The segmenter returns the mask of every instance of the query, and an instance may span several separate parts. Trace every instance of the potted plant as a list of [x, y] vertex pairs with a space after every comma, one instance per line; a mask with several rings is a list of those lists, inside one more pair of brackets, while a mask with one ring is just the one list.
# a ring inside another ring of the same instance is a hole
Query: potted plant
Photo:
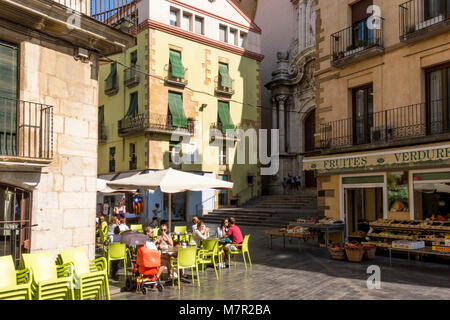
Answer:
[[416, 31], [416, 29], [415, 25], [410, 25], [412, 26], [407, 27], [407, 33], [412, 33]]
[[350, 45], [348, 45], [346, 49], [346, 51], [350, 51], [356, 48], [354, 46], [353, 44]]
[[338, 53], [340, 54], [338, 55], [339, 59], [345, 58], [344, 57], [344, 52], [342, 51]]

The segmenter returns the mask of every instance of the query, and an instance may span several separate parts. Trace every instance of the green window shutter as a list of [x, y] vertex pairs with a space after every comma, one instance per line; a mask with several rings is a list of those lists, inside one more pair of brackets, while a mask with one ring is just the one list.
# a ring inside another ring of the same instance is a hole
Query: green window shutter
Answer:
[[229, 104], [225, 102], [219, 101], [218, 104], [218, 110], [219, 118], [222, 123], [222, 132], [226, 134], [226, 130], [235, 128], [234, 124], [232, 122], [230, 114]]
[[178, 127], [187, 128], [187, 119], [184, 114], [182, 98], [180, 94], [169, 92], [168, 100], [169, 104], [169, 110], [172, 116], [172, 122], [173, 126]]
[[99, 107], [98, 112], [98, 123], [101, 124], [104, 122], [104, 107], [102, 106], [103, 107]]
[[117, 64], [115, 63], [113, 64], [112, 64], [110, 69], [110, 73], [107, 78], [106, 81], [107, 79], [107, 81], [112, 79], [116, 76], [117, 72]]
[[138, 109], [138, 94], [136, 93], [134, 94], [132, 94], [130, 98], [130, 103], [129, 108], [125, 116], [125, 118], [129, 118], [133, 117], [135, 113]]
[[184, 68], [181, 59], [181, 53], [174, 51], [170, 51], [170, 56], [171, 72], [173, 77], [177, 78], [184, 79]]
[[231, 89], [232, 87], [232, 80], [230, 76], [229, 75], [228, 69], [228, 65], [223, 64], [219, 63], [219, 72], [221, 79], [221, 84], [223, 87]]
[[130, 57], [131, 59], [131, 64], [134, 65], [137, 63], [137, 58], [138, 60], [137, 53], [138, 52], [133, 52]]

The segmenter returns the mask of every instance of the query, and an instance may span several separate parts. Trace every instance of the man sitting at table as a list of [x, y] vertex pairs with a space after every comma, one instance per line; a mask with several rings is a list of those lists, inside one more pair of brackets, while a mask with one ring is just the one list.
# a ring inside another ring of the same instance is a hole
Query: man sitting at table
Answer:
[[228, 258], [228, 253], [227, 255], [228, 250], [230, 250], [234, 251], [239, 250], [233, 245], [238, 244], [242, 244], [243, 240], [243, 237], [240, 229], [236, 224], [235, 218], [231, 216], [228, 220], [229, 228], [227, 234], [222, 238], [226, 238], [228, 237], [231, 241], [232, 242], [226, 245], [225, 244], [224, 256], [224, 260], [225, 262]]

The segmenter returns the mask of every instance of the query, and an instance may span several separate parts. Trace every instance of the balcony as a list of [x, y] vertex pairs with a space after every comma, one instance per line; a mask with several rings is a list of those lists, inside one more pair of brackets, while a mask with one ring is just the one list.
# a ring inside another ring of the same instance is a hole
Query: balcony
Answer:
[[232, 80], [232, 83], [231, 88], [223, 87], [220, 78], [220, 76], [216, 76], [215, 79], [215, 93], [219, 95], [229, 96], [230, 97], [235, 93], [234, 86], [234, 80]]
[[444, 120], [443, 113], [445, 109], [445, 101], [441, 100], [428, 103], [422, 103], [386, 110], [369, 114], [367, 117], [356, 117], [343, 119], [321, 124], [319, 129], [320, 141], [320, 151], [323, 153], [340, 153], [363, 150], [377, 149], [443, 141], [450, 139], [450, 122]]
[[181, 128], [173, 126], [172, 121], [172, 116], [164, 114], [150, 114], [150, 120], [148, 114], [144, 113], [131, 118], [127, 118], [119, 120], [118, 127], [118, 135], [121, 137], [145, 133], [156, 133], [171, 134], [175, 132], [179, 133], [181, 135], [193, 135], [194, 133], [195, 121], [189, 118], [187, 128]]
[[[211, 141], [220, 140], [224, 140], [239, 141], [239, 139], [237, 136], [235, 131], [228, 133], [230, 132], [223, 133], [223, 126], [222, 122], [218, 122], [216, 123], [212, 123], [210, 126], [210, 133]], [[235, 125], [235, 130], [239, 129], [240, 127], [239, 125]]]
[[131, 88], [139, 84], [140, 82], [140, 74], [138, 71], [138, 67], [134, 66], [135, 67], [131, 67], [124, 70], [124, 85], [128, 87], [129, 88]]
[[170, 65], [168, 64], [164, 66], [164, 71], [165, 77], [164, 75], [165, 84], [179, 87], [184, 88], [188, 83], [187, 79], [187, 75], [188, 69], [184, 67], [184, 78], [177, 78], [172, 76], [172, 73], [170, 69]]
[[20, 162], [32, 160], [40, 162], [50, 162], [53, 157], [53, 107], [43, 104], [2, 97], [0, 97], [0, 159], [3, 161]]
[[[346, 28], [331, 35], [331, 65], [338, 68], [370, 58], [384, 53], [384, 28], [383, 30], [384, 18], [379, 17], [370, 22], [368, 18], [354, 24], [350, 27]], [[369, 27], [370, 23], [374, 24], [370, 29]]]
[[430, 0], [412, 0], [399, 5], [399, 27], [400, 41], [410, 43], [443, 33], [450, 31], [450, 1]]
[[99, 143], [105, 143], [107, 141], [106, 128], [104, 124], [99, 124], [98, 129], [98, 139]]
[[105, 80], [105, 86], [104, 93], [109, 96], [110, 96], [114, 95], [118, 93], [119, 89], [117, 78], [117, 76]]

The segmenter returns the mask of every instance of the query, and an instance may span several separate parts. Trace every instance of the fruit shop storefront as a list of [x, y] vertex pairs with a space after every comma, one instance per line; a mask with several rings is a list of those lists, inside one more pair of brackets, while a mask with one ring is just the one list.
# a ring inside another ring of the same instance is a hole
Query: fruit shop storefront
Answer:
[[[304, 167], [308, 170], [314, 171], [318, 181], [318, 205], [319, 215], [341, 220], [345, 223], [345, 229], [346, 241], [350, 238], [364, 238], [374, 221], [403, 224], [424, 224], [434, 221], [432, 225], [437, 225], [450, 235], [450, 143], [437, 144], [343, 154], [335, 154], [304, 158]], [[331, 240], [340, 241], [339, 236], [335, 235]], [[439, 234], [440, 238], [445, 238], [447, 234]]]

